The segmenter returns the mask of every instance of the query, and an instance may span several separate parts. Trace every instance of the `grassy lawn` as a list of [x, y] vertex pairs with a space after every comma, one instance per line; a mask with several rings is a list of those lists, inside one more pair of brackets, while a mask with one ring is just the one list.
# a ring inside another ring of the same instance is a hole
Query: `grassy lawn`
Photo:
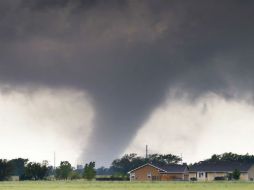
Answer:
[[77, 189], [98, 190], [109, 190], [113, 189], [118, 190], [122, 190], [126, 189], [133, 190], [143, 190], [147, 189], [154, 190], [185, 190], [189, 189], [194, 190], [226, 190], [254, 190], [254, 183], [249, 182], [239, 182], [235, 183], [231, 182], [221, 182], [201, 183], [179, 182], [143, 182], [145, 183], [137, 182], [96, 182], [74, 181], [41, 181], [37, 182], [31, 181], [26, 181], [24, 182], [0, 182], [0, 190], [52, 190], [73, 190]]

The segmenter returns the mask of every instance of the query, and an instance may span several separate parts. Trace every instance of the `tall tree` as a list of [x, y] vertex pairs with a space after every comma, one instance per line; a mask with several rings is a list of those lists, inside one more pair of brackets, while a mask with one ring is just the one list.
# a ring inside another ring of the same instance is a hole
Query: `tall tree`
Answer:
[[56, 178], [61, 179], [68, 179], [68, 178], [70, 175], [72, 171], [72, 167], [70, 163], [67, 161], [61, 161], [60, 165], [56, 170]]
[[12, 175], [19, 176], [19, 177], [21, 180], [25, 179], [25, 165], [27, 164], [28, 160], [29, 159], [18, 158], [17, 159], [13, 159], [9, 161], [11, 164], [13, 168], [13, 170], [11, 174]]
[[146, 163], [150, 163], [160, 165], [172, 164], [176, 164], [180, 162], [182, 159], [178, 156], [170, 154], [164, 154], [166, 155], [158, 154], [154, 154], [148, 155], [148, 158], [141, 157], [136, 154], [132, 153], [133, 154], [127, 154], [123, 156], [123, 157], [119, 159], [115, 159], [112, 163], [110, 168], [113, 173], [116, 173], [125, 174], [129, 171], [133, 169]]
[[153, 155], [149, 155], [148, 160], [148, 162], [155, 164], [161, 165], [172, 164], [176, 164], [180, 162], [181, 161], [183, 160], [178, 156], [170, 154], [160, 155], [162, 154], [151, 154]]
[[30, 162], [26, 165], [25, 170], [25, 174], [27, 179], [41, 180], [45, 178], [47, 176], [48, 170], [47, 164], [43, 163], [42, 164], [34, 162]]
[[10, 162], [9, 162], [5, 159], [0, 159], [0, 181], [7, 180], [10, 175], [11, 177], [11, 175], [13, 168]]
[[90, 162], [90, 163], [85, 165], [84, 170], [83, 177], [88, 180], [90, 180], [94, 179], [96, 174], [95, 167], [95, 162]]

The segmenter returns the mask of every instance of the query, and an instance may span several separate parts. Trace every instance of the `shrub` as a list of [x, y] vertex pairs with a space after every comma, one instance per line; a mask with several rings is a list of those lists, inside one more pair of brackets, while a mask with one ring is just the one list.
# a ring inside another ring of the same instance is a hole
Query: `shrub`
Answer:
[[226, 179], [225, 177], [221, 176], [217, 176], [213, 179], [216, 181], [222, 181]]
[[227, 178], [229, 179], [227, 180], [232, 180], [233, 178], [233, 174], [232, 173], [228, 173]]
[[191, 179], [190, 177], [190, 181], [197, 181], [197, 178], [196, 177], [192, 177]]
[[77, 179], [81, 179], [82, 177], [80, 174], [75, 171], [72, 171], [70, 174], [70, 179], [73, 180]]
[[109, 177], [103, 176], [105, 177], [96, 177], [96, 181], [129, 181], [130, 180], [128, 176], [107, 176]]
[[234, 180], [239, 180], [240, 178], [240, 171], [237, 169], [235, 169], [232, 174]]

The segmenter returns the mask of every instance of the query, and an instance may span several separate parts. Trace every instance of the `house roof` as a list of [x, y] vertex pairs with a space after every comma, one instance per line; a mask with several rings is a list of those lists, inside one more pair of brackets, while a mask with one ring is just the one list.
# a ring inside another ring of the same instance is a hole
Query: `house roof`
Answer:
[[221, 162], [201, 162], [193, 165], [189, 167], [189, 172], [205, 171], [210, 172], [231, 172], [237, 169], [241, 172], [247, 172], [253, 164], [249, 163], [231, 162], [223, 162], [219, 161]]
[[163, 170], [159, 172], [166, 173], [184, 173], [187, 167], [187, 165], [170, 164], [169, 164], [167, 165], [161, 165], [163, 166], [156, 165], [154, 166], [158, 166], [157, 167], [162, 169]]
[[150, 166], [155, 168], [159, 170], [160, 173], [184, 173], [187, 167], [187, 165], [170, 164], [166, 165], [159, 165], [148, 163], [146, 164], [145, 164], [130, 171], [127, 173], [130, 173], [147, 165], [151, 165]]

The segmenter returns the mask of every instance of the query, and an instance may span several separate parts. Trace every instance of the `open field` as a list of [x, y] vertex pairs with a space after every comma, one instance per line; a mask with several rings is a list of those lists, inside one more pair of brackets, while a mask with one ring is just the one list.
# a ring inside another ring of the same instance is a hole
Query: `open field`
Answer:
[[137, 182], [96, 182], [74, 181], [46, 181], [48, 182], [43, 181], [35, 182], [28, 181], [26, 182], [0, 182], [0, 190], [68, 190], [77, 190], [81, 189], [92, 190], [123, 190], [127, 189], [132, 190], [143, 190], [147, 189], [152, 190], [189, 190], [187, 189], [194, 190], [231, 190], [254, 190], [254, 183], [249, 183], [239, 182], [235, 183], [231, 182], [223, 182], [201, 183], [179, 182], [143, 182], [145, 183]]

